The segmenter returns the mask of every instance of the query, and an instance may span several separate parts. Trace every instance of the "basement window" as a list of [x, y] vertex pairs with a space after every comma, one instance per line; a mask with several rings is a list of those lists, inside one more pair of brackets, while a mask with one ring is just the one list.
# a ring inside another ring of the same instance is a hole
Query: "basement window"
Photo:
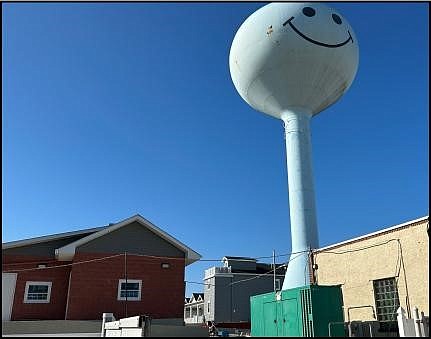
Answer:
[[142, 280], [126, 279], [121, 279], [119, 280], [118, 289], [118, 300], [136, 301], [140, 301], [141, 299], [141, 294]]
[[50, 301], [52, 282], [43, 282], [31, 281], [27, 281], [25, 286], [24, 303], [49, 303]]

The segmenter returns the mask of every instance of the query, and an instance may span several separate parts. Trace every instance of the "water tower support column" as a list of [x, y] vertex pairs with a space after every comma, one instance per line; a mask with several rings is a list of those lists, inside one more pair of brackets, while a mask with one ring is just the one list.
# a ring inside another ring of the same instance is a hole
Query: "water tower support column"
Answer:
[[318, 239], [314, 187], [312, 171], [311, 144], [310, 122], [312, 115], [302, 110], [283, 112], [281, 117], [284, 122], [285, 132], [289, 200], [292, 248], [292, 253], [290, 257], [282, 289], [288, 289], [302, 286], [310, 284], [309, 261], [309, 256], [308, 249], [313, 249], [318, 247]]

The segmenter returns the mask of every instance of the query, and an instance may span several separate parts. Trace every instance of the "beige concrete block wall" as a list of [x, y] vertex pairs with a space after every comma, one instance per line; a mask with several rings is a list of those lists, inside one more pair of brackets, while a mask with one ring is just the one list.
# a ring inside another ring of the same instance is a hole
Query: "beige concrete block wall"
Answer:
[[[427, 315], [429, 315], [429, 264], [428, 260], [429, 254], [429, 240], [427, 232], [428, 218], [397, 229], [379, 234], [353, 242], [327, 248], [315, 253], [314, 259], [318, 267], [316, 271], [317, 283], [321, 285], [329, 285], [342, 284], [345, 312], [345, 320], [348, 320], [347, 307], [371, 305], [375, 308], [373, 285], [373, 280], [395, 277], [398, 283], [398, 289], [400, 305], [407, 310], [409, 302], [411, 310], [416, 306]], [[350, 320], [373, 320], [371, 307], [350, 310]]]

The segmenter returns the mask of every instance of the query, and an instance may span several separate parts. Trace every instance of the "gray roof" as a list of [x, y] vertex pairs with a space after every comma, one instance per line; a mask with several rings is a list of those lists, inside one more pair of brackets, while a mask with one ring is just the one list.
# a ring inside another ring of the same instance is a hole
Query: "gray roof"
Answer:
[[26, 246], [70, 237], [82, 234], [83, 237], [55, 250], [56, 259], [63, 261], [69, 261], [73, 259], [77, 247], [129, 224], [136, 221], [144, 227], [146, 227], [159, 236], [171, 244], [185, 253], [186, 265], [188, 265], [200, 259], [201, 255], [190, 248], [172, 236], [162, 230], [138, 214], [116, 223], [106, 226], [88, 229], [45, 236], [10, 242], [4, 243], [2, 245], [2, 249], [6, 249]]
[[7, 249], [27, 246], [39, 243], [47, 242], [76, 236], [81, 235], [84, 237], [88, 235], [99, 231], [104, 229], [109, 226], [102, 226], [98, 227], [80, 230], [69, 232], [61, 233], [50, 235], [37, 237], [14, 241], [2, 243], [2, 249]]

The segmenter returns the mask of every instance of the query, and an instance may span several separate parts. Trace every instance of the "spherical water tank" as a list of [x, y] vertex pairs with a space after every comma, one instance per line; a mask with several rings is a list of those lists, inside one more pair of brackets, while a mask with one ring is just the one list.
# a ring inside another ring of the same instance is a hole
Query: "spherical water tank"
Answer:
[[286, 111], [304, 111], [314, 115], [336, 102], [350, 86], [357, 72], [359, 57], [358, 42], [351, 26], [343, 15], [323, 4], [315, 3], [271, 3], [261, 8], [248, 17], [237, 31], [230, 50], [229, 63], [232, 80], [241, 97], [256, 110], [278, 118]]

